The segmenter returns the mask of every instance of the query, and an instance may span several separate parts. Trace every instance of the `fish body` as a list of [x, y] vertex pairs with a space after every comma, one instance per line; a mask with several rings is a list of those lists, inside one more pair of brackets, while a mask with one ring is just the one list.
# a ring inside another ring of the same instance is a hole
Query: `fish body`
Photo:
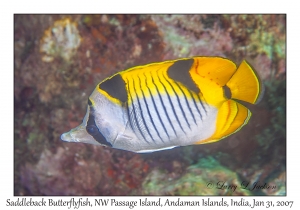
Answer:
[[235, 64], [228, 59], [217, 57], [194, 57], [167, 61], [134, 67], [120, 72], [106, 79], [98, 84], [88, 100], [87, 112], [81, 125], [62, 135], [61, 139], [68, 142], [80, 142], [106, 146], [139, 153], [150, 152], [188, 145], [210, 143], [220, 140], [236, 132], [246, 125], [251, 116], [250, 110], [236, 100], [243, 101], [254, 104], [258, 102], [262, 96], [262, 84], [252, 67], [244, 60], [237, 69]]

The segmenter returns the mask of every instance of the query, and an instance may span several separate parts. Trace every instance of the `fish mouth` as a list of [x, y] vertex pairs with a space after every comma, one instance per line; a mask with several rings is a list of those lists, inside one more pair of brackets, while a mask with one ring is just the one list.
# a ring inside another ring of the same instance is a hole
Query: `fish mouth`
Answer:
[[85, 125], [82, 124], [77, 127], [72, 129], [68, 132], [62, 134], [61, 136], [61, 140], [67, 142], [77, 142], [93, 144], [99, 145], [100, 144], [96, 141], [94, 139], [91, 135], [87, 133]]
[[73, 137], [72, 138], [71, 131], [68, 132], [64, 133], [61, 135], [61, 140], [67, 142], [81, 142], [79, 140]]
[[81, 125], [77, 127], [73, 129], [72, 129], [68, 132], [62, 134], [61, 136], [61, 140], [65, 141], [66, 142], [80, 142], [80, 138], [78, 137], [83, 136], [85, 136], [87, 134], [85, 130], [85, 127]]

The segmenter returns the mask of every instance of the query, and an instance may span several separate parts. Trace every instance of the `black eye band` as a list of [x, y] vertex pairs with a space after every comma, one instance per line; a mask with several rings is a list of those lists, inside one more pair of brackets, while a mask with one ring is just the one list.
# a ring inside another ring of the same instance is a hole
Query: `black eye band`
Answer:
[[88, 126], [87, 125], [86, 129], [89, 134], [92, 135], [92, 136], [97, 134], [98, 130], [98, 128], [96, 126], [92, 125]]
[[103, 145], [105, 145], [111, 147], [113, 146], [105, 139], [105, 138], [99, 130], [95, 123], [95, 119], [93, 114], [92, 113], [93, 109], [90, 105], [90, 111], [89, 118], [87, 123], [86, 130], [96, 141]]

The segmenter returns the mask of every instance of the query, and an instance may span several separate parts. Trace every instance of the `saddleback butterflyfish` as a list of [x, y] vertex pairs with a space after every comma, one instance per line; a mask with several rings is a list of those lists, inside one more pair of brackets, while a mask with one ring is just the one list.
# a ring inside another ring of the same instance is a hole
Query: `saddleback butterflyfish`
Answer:
[[256, 104], [262, 96], [262, 84], [254, 70], [245, 60], [237, 67], [231, 60], [219, 57], [192, 57], [138, 66], [119, 72], [99, 83], [88, 99], [87, 111], [82, 124], [66, 133], [62, 134], [61, 139], [68, 142], [79, 142], [105, 146], [140, 153], [157, 151], [186, 145], [212, 143], [220, 140], [240, 130], [249, 120], [251, 116], [251, 111], [239, 102], [241, 101]]

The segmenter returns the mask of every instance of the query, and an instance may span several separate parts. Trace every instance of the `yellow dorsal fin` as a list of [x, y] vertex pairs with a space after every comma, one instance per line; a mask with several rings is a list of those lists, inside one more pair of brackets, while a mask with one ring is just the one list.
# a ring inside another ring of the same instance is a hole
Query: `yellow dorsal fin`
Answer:
[[256, 73], [249, 64], [245, 61], [243, 61], [235, 73], [231, 78], [226, 85], [227, 86], [228, 86], [231, 92], [231, 98], [240, 100], [248, 102], [253, 104], [258, 103], [263, 93], [263, 88], [262, 84], [259, 80], [258, 75], [257, 77]]
[[219, 110], [217, 118], [216, 126], [216, 130], [214, 134], [209, 138], [198, 142], [195, 144], [202, 144], [215, 142], [220, 140], [236, 132], [241, 129], [244, 125], [246, 125], [251, 116], [251, 113], [249, 109], [239, 103], [234, 101], [235, 100], [229, 100], [225, 102], [224, 102], [220, 109]]
[[[217, 57], [194, 57], [194, 63], [191, 69], [191, 73], [192, 77], [196, 75], [195, 74], [219, 86], [224, 86], [229, 80], [232, 76], [236, 70], [236, 65], [230, 60], [225, 58]], [[194, 80], [197, 84], [198, 79], [194, 79]]]
[[194, 62], [192, 67], [190, 71], [190, 75], [195, 83], [201, 91], [202, 95], [207, 103], [213, 106], [217, 107], [221, 106], [224, 101], [228, 99], [224, 97], [224, 95], [222, 87], [226, 84], [235, 72], [236, 70], [236, 65], [231, 61], [227, 59], [219, 57], [194, 57]]

